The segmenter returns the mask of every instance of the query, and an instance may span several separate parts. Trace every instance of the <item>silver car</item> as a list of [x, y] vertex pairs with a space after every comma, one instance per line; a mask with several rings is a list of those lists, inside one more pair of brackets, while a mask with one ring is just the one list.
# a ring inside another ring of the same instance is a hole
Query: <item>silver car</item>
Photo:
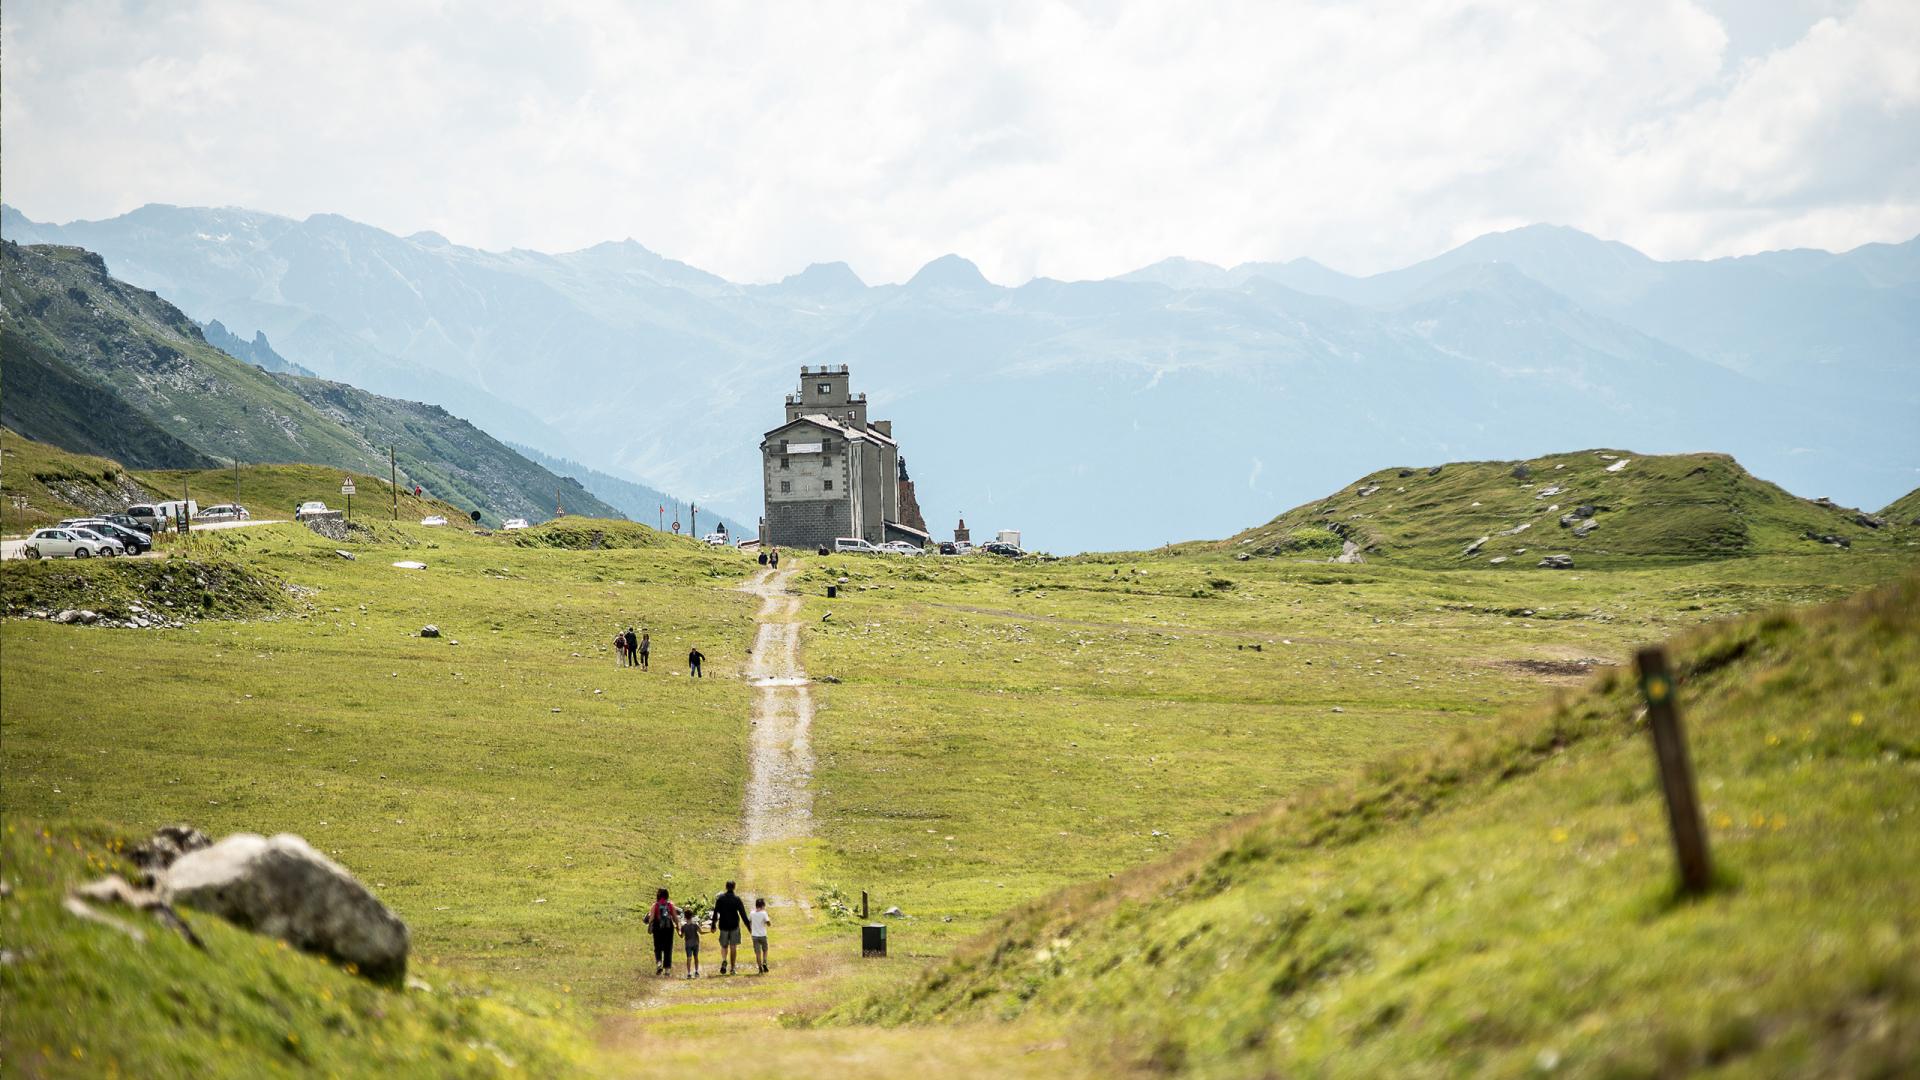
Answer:
[[24, 554], [31, 559], [62, 557], [89, 558], [96, 554], [108, 557], [122, 554], [124, 550], [120, 544], [86, 528], [77, 527], [39, 529], [28, 537], [24, 545]]

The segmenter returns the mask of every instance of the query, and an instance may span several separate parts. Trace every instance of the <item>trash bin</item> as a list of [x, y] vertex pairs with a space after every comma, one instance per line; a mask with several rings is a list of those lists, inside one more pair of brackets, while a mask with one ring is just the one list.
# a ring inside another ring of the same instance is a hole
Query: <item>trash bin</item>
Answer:
[[828, 584], [826, 591], [826, 596], [829, 598], [837, 598], [837, 584]]
[[868, 958], [878, 957], [883, 958], [887, 955], [887, 924], [867, 924], [862, 927], [862, 956]]

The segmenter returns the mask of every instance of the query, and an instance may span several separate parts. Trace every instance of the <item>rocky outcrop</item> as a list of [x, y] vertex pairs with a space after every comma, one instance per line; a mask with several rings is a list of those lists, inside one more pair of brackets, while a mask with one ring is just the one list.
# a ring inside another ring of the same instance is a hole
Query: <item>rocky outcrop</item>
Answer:
[[1555, 569], [1571, 569], [1575, 566], [1571, 555], [1563, 554], [1556, 554], [1543, 557], [1537, 565], [1542, 568]]
[[315, 850], [302, 838], [287, 833], [270, 838], [244, 833], [230, 836], [213, 845], [181, 855], [161, 875], [156, 892], [162, 902], [215, 914], [241, 927], [285, 941], [297, 948], [329, 957], [376, 981], [397, 982], [404, 978], [410, 937], [406, 925], [346, 870]]

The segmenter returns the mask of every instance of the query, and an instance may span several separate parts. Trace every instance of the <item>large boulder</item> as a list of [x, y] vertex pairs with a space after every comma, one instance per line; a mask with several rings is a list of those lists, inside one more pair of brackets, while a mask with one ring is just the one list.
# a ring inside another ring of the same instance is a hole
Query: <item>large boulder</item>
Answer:
[[312, 848], [304, 839], [287, 833], [268, 838], [241, 832], [208, 847], [179, 856], [160, 878], [158, 893], [165, 902], [215, 914], [243, 928], [284, 940], [295, 947], [353, 965], [366, 977], [395, 983], [404, 978], [410, 937], [406, 925], [347, 871]]
[[1542, 558], [1538, 564], [1540, 568], [1557, 569], [1571, 569], [1575, 566], [1572, 557], [1567, 554], [1552, 554]]

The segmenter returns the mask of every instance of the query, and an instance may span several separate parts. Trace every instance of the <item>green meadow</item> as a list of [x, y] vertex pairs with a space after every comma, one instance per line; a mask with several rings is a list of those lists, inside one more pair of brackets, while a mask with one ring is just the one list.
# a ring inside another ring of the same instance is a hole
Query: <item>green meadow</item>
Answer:
[[[1911, 620], [1870, 624], [1860, 606], [1773, 622], [1903, 580], [1916, 562], [1906, 543], [1557, 571], [1238, 558], [1230, 546], [1049, 560], [792, 557], [803, 663], [814, 678], [812, 837], [768, 853], [807, 893], [781, 919], [773, 978], [654, 980], [640, 919], [656, 885], [707, 897], [739, 869], [753, 691], [742, 675], [754, 637], [753, 559], [625, 525], [571, 520], [514, 535], [384, 524], [339, 543], [289, 523], [200, 535], [162, 561], [3, 567], [8, 594], [193, 601], [141, 576], [205, 563], [256, 575], [244, 601], [210, 600], [179, 630], [138, 631], [9, 619], [0, 626], [0, 808], [7, 824], [0, 1055], [42, 1075], [165, 1074], [206, 1059], [214, 1073], [816, 1075], [854, 1059], [884, 1073], [1007, 1074], [1531, 1071], [1546, 1051], [1587, 1073], [1676, 1071], [1723, 1042], [1770, 1070], [1816, 1072], [1776, 1045], [1832, 1046], [1809, 1021], [1815, 995], [1836, 996], [1881, 1065], [1914, 1025], [1910, 984], [1915, 908], [1896, 893], [1915, 838], [1905, 819], [1837, 845], [1836, 830], [1913, 792]], [[62, 890], [112, 865], [154, 826], [183, 820], [210, 832], [298, 832], [355, 872], [413, 928], [415, 987], [388, 991], [215, 925], [203, 954], [149, 925], [144, 945], [60, 911]], [[1634, 646], [1681, 635], [1691, 656], [1739, 634], [1760, 635], [1744, 659], [1703, 678], [1699, 761], [1731, 883], [1725, 896], [1671, 915], [1651, 768], [1621, 665]], [[889, 960], [856, 958], [860, 892], [891, 918]], [[610, 635], [630, 624], [653, 633], [653, 672], [616, 668]], [[1822, 893], [1857, 909], [1795, 939]], [[1866, 725], [1808, 702], [1855, 689]], [[684, 677], [690, 645], [708, 655], [709, 679]], [[1637, 934], [1647, 950], [1619, 956], [1608, 943]]]

